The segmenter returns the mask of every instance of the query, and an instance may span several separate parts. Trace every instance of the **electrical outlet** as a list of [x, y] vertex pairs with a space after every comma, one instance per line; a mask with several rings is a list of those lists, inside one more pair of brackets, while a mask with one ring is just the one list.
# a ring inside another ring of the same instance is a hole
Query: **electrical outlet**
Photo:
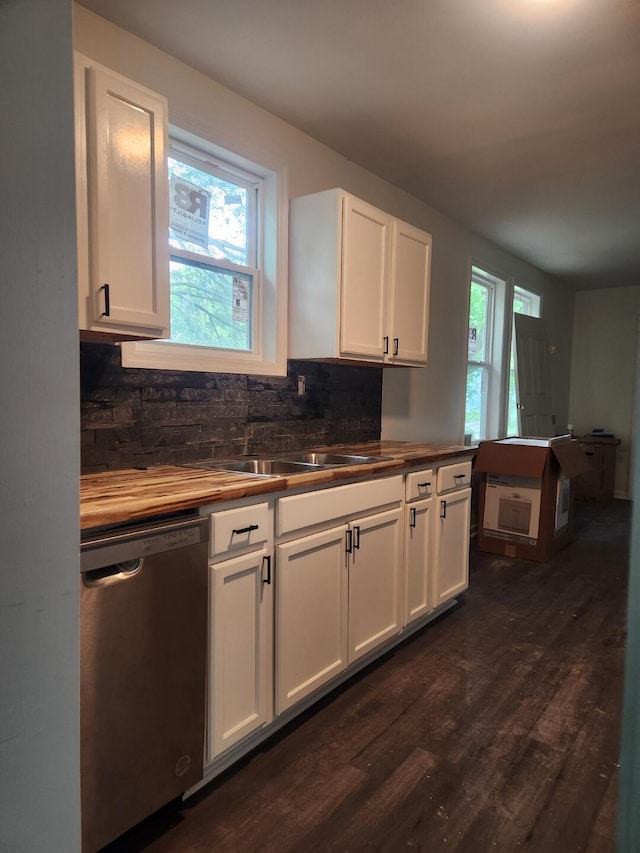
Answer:
[[297, 396], [304, 396], [306, 392], [306, 381], [304, 375], [297, 375]]

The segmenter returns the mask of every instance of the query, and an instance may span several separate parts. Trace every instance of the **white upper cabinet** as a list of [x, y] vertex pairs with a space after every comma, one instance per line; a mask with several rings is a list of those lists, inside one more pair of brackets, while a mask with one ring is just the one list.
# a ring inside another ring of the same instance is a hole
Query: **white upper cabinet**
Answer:
[[167, 104], [164, 98], [77, 54], [75, 58], [76, 143], [79, 306], [80, 329], [90, 333], [86, 337], [107, 336], [115, 339], [167, 337], [169, 333], [168, 192], [166, 156], [167, 138]]
[[338, 188], [292, 200], [290, 222], [289, 356], [293, 358], [361, 360], [380, 364], [421, 365], [426, 364], [431, 254], [431, 235], [393, 217]]
[[340, 354], [354, 357], [374, 357], [382, 361], [384, 354], [384, 340], [387, 324], [387, 277], [390, 218], [376, 208], [350, 196], [344, 195], [342, 207], [342, 236], [340, 310]]
[[432, 239], [430, 235], [404, 222], [394, 219], [392, 223], [391, 240], [390, 309], [391, 355], [396, 363], [411, 364], [426, 364], [427, 357], [428, 325]]

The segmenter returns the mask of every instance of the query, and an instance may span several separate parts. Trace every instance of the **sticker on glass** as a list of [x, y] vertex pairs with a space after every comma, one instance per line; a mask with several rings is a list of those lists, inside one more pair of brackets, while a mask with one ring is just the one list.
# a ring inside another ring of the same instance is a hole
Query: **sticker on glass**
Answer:
[[233, 276], [233, 322], [247, 322], [249, 317], [249, 282], [244, 278], [237, 276]]
[[171, 175], [170, 180], [170, 226], [177, 238], [207, 248], [209, 240], [208, 233], [211, 193], [179, 176]]

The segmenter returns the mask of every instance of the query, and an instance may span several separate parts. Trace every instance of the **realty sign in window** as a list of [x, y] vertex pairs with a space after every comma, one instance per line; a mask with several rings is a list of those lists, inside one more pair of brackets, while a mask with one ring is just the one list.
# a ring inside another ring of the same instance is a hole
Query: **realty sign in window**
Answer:
[[211, 193], [175, 174], [170, 174], [170, 227], [176, 237], [207, 248], [209, 239], [209, 213], [211, 197]]

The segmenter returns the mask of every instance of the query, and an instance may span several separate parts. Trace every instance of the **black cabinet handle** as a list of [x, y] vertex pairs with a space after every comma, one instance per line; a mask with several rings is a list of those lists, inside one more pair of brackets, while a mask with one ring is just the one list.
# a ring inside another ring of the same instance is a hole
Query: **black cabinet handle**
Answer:
[[110, 316], [110, 287], [108, 283], [106, 283], [100, 288], [101, 292], [103, 289], [105, 298], [104, 300], [105, 304], [105, 309], [100, 316]]
[[418, 483], [418, 488], [427, 488], [431, 486], [431, 481], [429, 481], [422, 483]]
[[270, 585], [271, 583], [271, 556], [266, 554], [263, 558], [263, 568], [265, 563], [267, 567], [267, 574], [266, 579], [263, 579], [263, 583]]
[[389, 351], [389, 336], [385, 336], [383, 337], [384, 345], [383, 355], [388, 355]]
[[399, 337], [398, 339], [397, 337], [393, 339], [394, 343], [394, 351], [393, 353], [394, 357], [398, 357], [399, 345]]
[[354, 550], [360, 548], [360, 526], [356, 525], [355, 524], [354, 529], [355, 535], [353, 544]]
[[232, 532], [233, 535], [239, 535], [252, 532], [259, 529], [259, 524], [253, 524], [244, 528], [238, 529], [233, 529]]
[[413, 528], [417, 527], [416, 526], [416, 518], [417, 514], [416, 509], [415, 507], [411, 507], [410, 510], [410, 517], [409, 526]]
[[348, 529], [346, 532], [346, 553], [352, 553], [353, 547], [353, 535], [352, 530]]
[[446, 517], [447, 500], [442, 500], [441, 503], [441, 512], [440, 517], [443, 519], [447, 518]]
[[454, 480], [464, 479], [465, 475], [466, 474], [457, 474], [459, 475], [454, 475]]

